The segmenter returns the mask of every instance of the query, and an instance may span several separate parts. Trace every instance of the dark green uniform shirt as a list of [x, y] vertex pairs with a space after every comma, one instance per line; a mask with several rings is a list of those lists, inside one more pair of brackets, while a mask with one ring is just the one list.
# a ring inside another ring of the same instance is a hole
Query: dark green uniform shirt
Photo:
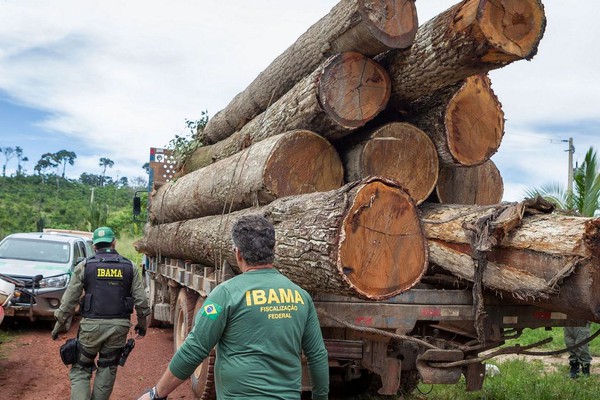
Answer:
[[210, 294], [196, 317], [195, 326], [171, 361], [169, 369], [178, 379], [187, 379], [215, 345], [217, 346], [215, 376], [218, 399], [299, 399], [301, 394], [301, 354], [303, 350], [308, 362], [314, 399], [327, 399], [329, 387], [328, 356], [324, 344], [314, 304], [309, 294], [273, 268], [248, 271], [217, 286]]

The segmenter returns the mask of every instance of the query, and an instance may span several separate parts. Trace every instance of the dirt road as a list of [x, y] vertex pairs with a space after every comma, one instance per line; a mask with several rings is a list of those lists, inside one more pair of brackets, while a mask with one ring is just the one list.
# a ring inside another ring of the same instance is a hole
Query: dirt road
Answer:
[[[40, 399], [57, 400], [70, 399], [70, 388], [68, 375], [69, 369], [61, 361], [59, 355], [59, 347], [67, 339], [76, 336], [78, 323], [74, 323], [69, 332], [60, 336], [55, 342], [50, 337], [51, 325], [47, 322], [14, 321], [6, 318], [0, 329], [11, 333], [8, 342], [0, 343], [0, 391], [2, 399], [36, 400]], [[136, 347], [130, 355], [125, 366], [119, 368], [111, 400], [135, 399], [158, 380], [168, 364], [173, 354], [173, 335], [172, 328], [151, 328], [144, 338], [136, 340]], [[188, 381], [169, 396], [169, 399], [183, 399], [190, 400], [194, 398]]]

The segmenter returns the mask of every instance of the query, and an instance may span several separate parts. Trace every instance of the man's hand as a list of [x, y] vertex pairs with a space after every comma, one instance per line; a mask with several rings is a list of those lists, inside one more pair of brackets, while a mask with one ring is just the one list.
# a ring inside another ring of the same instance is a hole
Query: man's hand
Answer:
[[134, 330], [140, 337], [144, 337], [146, 333], [147, 323], [146, 317], [138, 317], [138, 320]]
[[63, 332], [65, 329], [65, 328], [64, 324], [58, 321], [57, 320], [52, 331], [51, 336], [53, 340], [57, 340], [58, 338], [59, 333]]

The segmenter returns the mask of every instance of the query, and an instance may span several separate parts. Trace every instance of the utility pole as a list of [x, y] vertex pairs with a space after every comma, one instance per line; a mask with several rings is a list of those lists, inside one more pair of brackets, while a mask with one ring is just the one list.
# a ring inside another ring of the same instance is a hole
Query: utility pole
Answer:
[[573, 138], [571, 137], [567, 140], [561, 140], [561, 142], [569, 143], [568, 144], [568, 150], [565, 150], [569, 153], [568, 156], [568, 178], [567, 191], [569, 194], [569, 196], [572, 192], [573, 188], [573, 172], [574, 174], [573, 165], [573, 155], [575, 151], [575, 149], [573, 143]]
[[573, 139], [571, 136], [568, 140], [568, 144], [569, 148], [567, 151], [568, 151], [568, 192], [572, 193], [573, 187], [573, 156], [575, 149], [573, 143]]

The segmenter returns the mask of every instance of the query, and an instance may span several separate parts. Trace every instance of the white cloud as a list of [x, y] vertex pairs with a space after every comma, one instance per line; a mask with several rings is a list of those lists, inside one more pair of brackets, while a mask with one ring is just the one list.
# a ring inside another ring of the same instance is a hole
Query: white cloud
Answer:
[[[337, 3], [333, 0], [308, 0], [304, 2], [219, 0], [202, 1], [110, 0], [95, 3], [76, 0], [5, 0], [0, 3], [0, 90], [25, 105], [47, 111], [49, 118], [38, 123], [52, 135], [61, 134], [77, 143], [86, 143], [88, 148], [79, 152], [76, 166], [70, 168], [73, 177], [84, 171], [99, 172], [98, 157], [112, 158], [123, 175], [143, 175], [141, 165], [147, 161], [149, 148], [165, 146], [175, 134], [184, 130], [184, 118], [195, 119], [207, 108], [212, 116], [249, 84], [264, 68]], [[550, 131], [542, 126], [579, 120], [600, 121], [600, 86], [599, 53], [594, 51], [600, 30], [594, 16], [599, 15], [600, 4], [594, 0], [579, 0], [576, 7], [569, 2], [545, 0], [548, 29], [532, 62], [520, 61], [491, 73], [493, 88], [503, 105], [507, 121], [505, 140], [494, 159], [505, 179], [505, 199], [514, 200], [524, 188], [546, 183], [549, 178], [566, 181], [566, 147], [548, 141], [574, 136], [577, 150], [599, 143], [595, 136], [573, 131]], [[458, 0], [431, 0], [416, 2], [420, 24], [453, 5]]]

